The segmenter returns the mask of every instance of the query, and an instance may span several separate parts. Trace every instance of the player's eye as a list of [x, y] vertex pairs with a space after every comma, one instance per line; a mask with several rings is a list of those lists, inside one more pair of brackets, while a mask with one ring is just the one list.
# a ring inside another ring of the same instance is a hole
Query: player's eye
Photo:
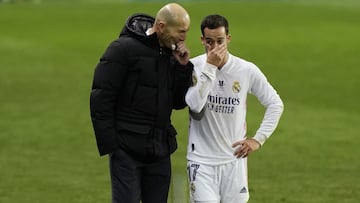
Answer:
[[219, 45], [224, 43], [224, 40], [222, 39], [220, 40], [217, 41], [217, 42]]
[[206, 40], [206, 43], [210, 45], [213, 45], [214, 44], [212, 40]]

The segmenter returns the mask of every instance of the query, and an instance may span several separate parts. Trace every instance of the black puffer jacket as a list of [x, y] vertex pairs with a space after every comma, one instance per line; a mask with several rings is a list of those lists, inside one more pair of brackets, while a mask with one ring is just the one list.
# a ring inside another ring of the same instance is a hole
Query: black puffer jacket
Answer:
[[90, 101], [91, 116], [100, 155], [112, 153], [119, 147], [141, 160], [154, 160], [171, 154], [177, 147], [175, 136], [176, 132], [171, 123], [170, 118], [172, 109], [183, 109], [186, 105], [184, 98], [187, 90], [190, 85], [193, 66], [190, 62], [185, 66], [179, 64], [174, 58], [170, 49], [160, 47], [156, 34], [148, 36], [144, 32], [154, 24], [154, 18], [144, 14], [136, 14], [129, 17], [118, 39], [111, 43], [101, 58], [95, 70]]

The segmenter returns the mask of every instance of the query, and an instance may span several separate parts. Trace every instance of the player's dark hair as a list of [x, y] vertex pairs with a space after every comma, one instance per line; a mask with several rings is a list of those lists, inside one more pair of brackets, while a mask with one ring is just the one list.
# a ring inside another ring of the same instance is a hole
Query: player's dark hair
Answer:
[[221, 27], [225, 27], [226, 34], [230, 33], [229, 32], [229, 29], [228, 22], [226, 18], [220, 15], [216, 14], [212, 15], [209, 15], [204, 18], [201, 24], [201, 31], [203, 36], [204, 34], [204, 29], [206, 28], [211, 29], [215, 29]]

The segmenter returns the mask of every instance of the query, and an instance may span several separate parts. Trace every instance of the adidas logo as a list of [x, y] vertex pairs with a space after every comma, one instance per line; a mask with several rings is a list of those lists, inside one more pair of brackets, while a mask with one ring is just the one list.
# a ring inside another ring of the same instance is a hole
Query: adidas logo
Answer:
[[243, 187], [240, 191], [240, 193], [247, 193], [247, 191], [246, 187]]

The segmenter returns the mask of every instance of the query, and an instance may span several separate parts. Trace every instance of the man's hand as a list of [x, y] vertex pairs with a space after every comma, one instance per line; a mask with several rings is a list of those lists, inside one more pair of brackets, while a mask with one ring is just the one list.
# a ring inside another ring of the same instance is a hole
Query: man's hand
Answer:
[[248, 138], [248, 139], [242, 141], [238, 141], [233, 144], [232, 147], [235, 148], [236, 148], [234, 152], [234, 156], [235, 156], [238, 158], [244, 158], [248, 156], [248, 155], [254, 151], [255, 151], [260, 148], [260, 143], [256, 141], [256, 140], [252, 138]]
[[186, 46], [184, 41], [180, 41], [182, 42], [177, 43], [175, 50], [172, 51], [173, 55], [178, 62], [182, 65], [186, 65], [189, 61], [190, 52]]
[[225, 43], [218, 45], [211, 49], [211, 46], [207, 44], [206, 43], [207, 55], [207, 63], [211, 64], [217, 67], [222, 67], [225, 63], [225, 61], [227, 53], [227, 49], [225, 45]]

